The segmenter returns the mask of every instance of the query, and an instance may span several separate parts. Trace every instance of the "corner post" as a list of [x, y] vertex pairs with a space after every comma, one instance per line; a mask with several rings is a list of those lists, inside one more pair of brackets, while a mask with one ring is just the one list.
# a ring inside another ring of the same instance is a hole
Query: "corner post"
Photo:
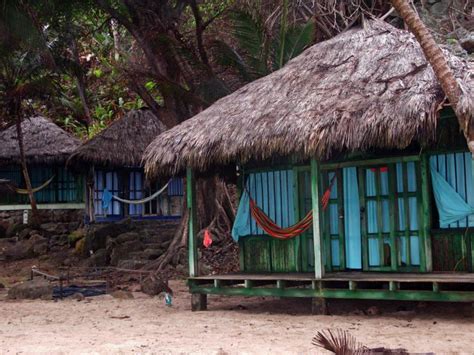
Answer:
[[311, 160], [311, 194], [312, 200], [313, 222], [313, 238], [314, 256], [315, 278], [318, 279], [322, 279], [324, 275], [323, 249], [323, 242], [321, 233], [320, 228], [320, 224], [319, 191], [319, 164], [313, 157]]
[[430, 197], [430, 180], [429, 178], [430, 170], [428, 157], [426, 153], [425, 153], [421, 155], [420, 163], [421, 177], [421, 203], [422, 207], [421, 224], [421, 235], [422, 251], [420, 268], [422, 272], [432, 272], [432, 260], [431, 229]]
[[187, 168], [186, 175], [186, 181], [187, 207], [189, 219], [189, 226], [188, 224], [189, 236], [188, 244], [189, 252], [188, 256], [189, 272], [189, 276], [192, 277], [198, 276], [198, 264], [197, 241], [196, 239], [197, 235], [197, 222], [196, 218], [197, 214], [196, 207], [196, 193], [194, 172], [191, 168]]

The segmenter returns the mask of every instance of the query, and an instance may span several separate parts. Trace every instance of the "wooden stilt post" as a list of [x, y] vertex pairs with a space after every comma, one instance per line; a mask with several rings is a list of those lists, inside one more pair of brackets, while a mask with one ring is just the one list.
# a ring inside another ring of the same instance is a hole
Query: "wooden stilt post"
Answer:
[[196, 207], [196, 197], [194, 173], [191, 168], [187, 168], [186, 182], [187, 190], [187, 207], [189, 215], [189, 235], [188, 246], [189, 252], [188, 256], [189, 272], [189, 276], [192, 277], [198, 276], [198, 262], [197, 243], [196, 238], [197, 234]]
[[313, 157], [311, 160], [311, 192], [312, 200], [313, 222], [313, 237], [314, 257], [315, 279], [322, 279], [324, 275], [324, 271], [323, 244], [322, 235], [320, 229], [320, 219], [319, 196], [319, 164]]

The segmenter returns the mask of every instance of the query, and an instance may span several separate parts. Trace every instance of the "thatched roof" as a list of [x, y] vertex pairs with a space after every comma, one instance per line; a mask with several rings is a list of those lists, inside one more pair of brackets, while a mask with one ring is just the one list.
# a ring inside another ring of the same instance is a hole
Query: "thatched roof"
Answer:
[[150, 110], [146, 109], [140, 110], [132, 110], [123, 117], [115, 121], [108, 127], [78, 148], [69, 159], [68, 163], [75, 165], [80, 164], [91, 164], [105, 166], [141, 166], [141, 159], [146, 147], [166, 128], [153, 114]]
[[[41, 116], [36, 116], [22, 120], [22, 125], [23, 139], [26, 158], [28, 163], [63, 163], [67, 158], [80, 144], [79, 140], [46, 118]], [[19, 163], [20, 159], [19, 148], [16, 131], [16, 126], [14, 125], [0, 132], [0, 164]]]
[[[324, 160], [339, 152], [363, 151], [372, 148], [402, 149], [414, 141], [423, 142], [433, 138], [436, 130], [439, 106], [444, 100], [444, 95], [418, 43], [412, 34], [380, 21], [369, 21], [364, 29], [354, 28], [332, 39], [312, 46], [280, 70], [247, 85], [220, 100], [194, 117], [160, 135], [146, 150], [144, 157], [148, 174], [175, 173], [188, 166], [201, 171], [208, 169], [212, 165], [224, 165], [237, 162], [244, 163], [250, 160], [261, 160], [276, 156], [297, 155], [301, 160], [313, 156]], [[451, 67], [459, 79], [472, 72], [467, 63], [447, 53]], [[466, 111], [474, 112], [472, 78], [461, 81], [467, 90], [462, 101]]]

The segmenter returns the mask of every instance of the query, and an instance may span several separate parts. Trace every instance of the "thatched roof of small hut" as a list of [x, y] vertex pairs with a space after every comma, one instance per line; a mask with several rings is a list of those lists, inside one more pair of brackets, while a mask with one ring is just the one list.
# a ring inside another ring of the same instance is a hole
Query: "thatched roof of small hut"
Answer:
[[[45, 163], [47, 164], [64, 162], [68, 157], [80, 144], [79, 140], [46, 118], [41, 116], [36, 116], [22, 120], [22, 129], [24, 146], [26, 158], [28, 163]], [[8, 164], [12, 163], [16, 164], [20, 162], [20, 156], [16, 130], [16, 126], [14, 125], [0, 132], [0, 164]]]
[[[424, 142], [433, 138], [436, 130], [440, 105], [445, 101], [445, 96], [422, 52], [418, 43], [412, 34], [380, 21], [369, 21], [364, 28], [354, 28], [330, 40], [314, 45], [292, 60], [283, 68], [242, 88], [218, 101], [194, 117], [160, 135], [147, 149], [144, 156], [147, 173], [152, 175], [158, 172], [175, 173], [188, 166], [198, 170], [206, 170], [212, 165], [224, 165], [236, 162], [244, 163], [250, 160], [261, 160], [276, 156], [295, 155], [303, 159], [315, 156], [324, 160], [339, 152], [362, 151], [375, 148], [398, 149], [406, 148], [412, 141]], [[465, 89], [462, 101], [465, 111], [474, 112], [472, 72], [467, 63], [447, 53], [450, 65]]]
[[91, 164], [103, 166], [141, 166], [142, 156], [146, 148], [159, 134], [163, 132], [166, 128], [149, 109], [145, 109], [129, 111], [125, 116], [115, 121], [108, 127], [78, 148], [71, 156], [68, 163], [73, 165], [84, 164]]

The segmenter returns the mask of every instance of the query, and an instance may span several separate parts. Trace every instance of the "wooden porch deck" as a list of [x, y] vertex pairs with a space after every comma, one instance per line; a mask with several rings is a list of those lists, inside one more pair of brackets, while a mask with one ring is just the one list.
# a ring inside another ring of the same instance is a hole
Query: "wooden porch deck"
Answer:
[[315, 278], [313, 273], [275, 273], [247, 274], [241, 273], [192, 277], [187, 280], [191, 294], [202, 296], [213, 294], [244, 296], [308, 297], [322, 299], [328, 298], [355, 299], [402, 300], [411, 301], [439, 301], [462, 302], [474, 302], [474, 273], [387, 273], [365, 272], [335, 272], [326, 274], [321, 280]]
[[[325, 274], [321, 281], [351, 281], [388, 282], [392, 281], [399, 282], [421, 282], [474, 283], [474, 273], [453, 273], [445, 272], [423, 273], [392, 273], [370, 272], [333, 272]], [[193, 277], [188, 278], [192, 280], [239, 280], [243, 281], [247, 280], [258, 281], [275, 281], [279, 280], [292, 281], [311, 281], [316, 280], [313, 273], [229, 273], [231, 274], [212, 275]]]

